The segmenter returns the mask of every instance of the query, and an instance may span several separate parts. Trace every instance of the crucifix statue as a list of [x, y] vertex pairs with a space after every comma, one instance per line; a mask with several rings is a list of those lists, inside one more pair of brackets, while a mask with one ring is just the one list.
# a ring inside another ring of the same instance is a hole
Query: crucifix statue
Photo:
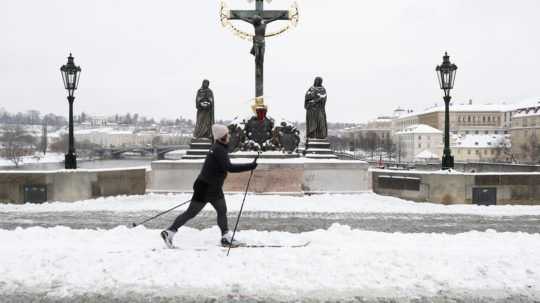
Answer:
[[[254, 26], [254, 34], [246, 34], [228, 24], [229, 26], [233, 27], [233, 30], [241, 35], [253, 37], [252, 38], [253, 45], [250, 53], [255, 57], [255, 75], [256, 99], [262, 99], [264, 94], [263, 81], [263, 74], [265, 47], [265, 38], [271, 36], [284, 32], [288, 27], [281, 31], [269, 35], [266, 32], [266, 26], [270, 23], [279, 20], [292, 20], [297, 21], [298, 15], [296, 10], [295, 16], [290, 16], [289, 10], [264, 10], [264, 0], [255, 0], [255, 10], [231, 10], [225, 18], [227, 20], [242, 20]], [[224, 19], [222, 16], [222, 23]]]

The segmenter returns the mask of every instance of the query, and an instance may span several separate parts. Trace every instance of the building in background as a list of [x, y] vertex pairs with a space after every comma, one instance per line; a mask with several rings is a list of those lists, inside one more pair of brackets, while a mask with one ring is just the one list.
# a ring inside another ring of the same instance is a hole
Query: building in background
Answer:
[[451, 148], [456, 161], [465, 162], [512, 162], [510, 134], [493, 134], [489, 135], [481, 134], [468, 134], [455, 136]]
[[522, 105], [521, 107], [516, 110], [512, 118], [512, 122], [510, 130], [512, 145], [512, 153], [517, 161], [521, 162], [538, 163], [540, 160], [540, 97], [527, 106]]
[[395, 133], [394, 137], [394, 141], [397, 147], [398, 158], [400, 162], [422, 162], [439, 161], [442, 156], [443, 148], [443, 132], [428, 125], [422, 124], [417, 124], [406, 127], [402, 130]]
[[[460, 104], [452, 103], [450, 106], [450, 132], [456, 135], [477, 134], [507, 134], [510, 128], [513, 108], [504, 104], [473, 104], [471, 99], [467, 104]], [[444, 106], [436, 106], [420, 112], [411, 112], [396, 118], [393, 124], [394, 131], [400, 131], [409, 126], [417, 124], [425, 124], [440, 130], [444, 130], [444, 123], [445, 111]]]

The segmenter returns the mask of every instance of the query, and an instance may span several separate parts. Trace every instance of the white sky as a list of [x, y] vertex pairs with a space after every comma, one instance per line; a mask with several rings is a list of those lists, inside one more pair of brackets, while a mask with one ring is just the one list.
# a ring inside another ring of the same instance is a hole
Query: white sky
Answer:
[[[442, 101], [434, 70], [446, 49], [459, 68], [453, 95], [456, 101], [490, 102], [513, 101], [539, 95], [540, 1], [536, 0], [501, 1], [497, 0], [387, 0], [370, 1], [350, 0], [298, 0], [301, 18], [297, 28], [278, 37], [268, 39], [265, 63], [265, 90], [270, 116], [300, 121], [304, 119], [303, 98], [316, 75], [322, 76], [328, 92], [327, 114], [329, 121], [361, 122], [389, 112], [397, 107], [421, 109]], [[209, 79], [216, 98], [216, 119], [231, 119], [239, 113], [248, 113], [248, 101], [254, 94], [254, 61], [249, 52], [251, 45], [220, 26], [218, 15], [219, 2], [215, 0], [163, 0], [153, 1], [131, 0], [1, 0], [0, 8], [0, 106], [12, 112], [33, 109], [67, 115], [67, 104], [59, 70], [70, 51], [83, 70], [74, 110], [95, 114], [138, 112], [156, 118], [181, 116], [195, 118], [194, 96], [204, 77]], [[292, 0], [274, 0], [266, 9], [287, 9]], [[252, 8], [245, 0], [226, 0], [231, 8]]]

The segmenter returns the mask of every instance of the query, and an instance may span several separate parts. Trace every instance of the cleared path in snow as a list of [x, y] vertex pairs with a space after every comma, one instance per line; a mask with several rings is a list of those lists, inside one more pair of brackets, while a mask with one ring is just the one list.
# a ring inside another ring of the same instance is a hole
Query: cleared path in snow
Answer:
[[[371, 213], [325, 213], [303, 212], [258, 212], [249, 211], [243, 212], [240, 228], [245, 229], [275, 231], [284, 231], [296, 233], [329, 228], [334, 222], [357, 229], [385, 232], [423, 233], [444, 233], [455, 234], [474, 230], [483, 231], [491, 229], [501, 232], [515, 232], [540, 233], [540, 216], [491, 216], [469, 215], [435, 214]], [[7, 229], [11, 230], [20, 227], [26, 228], [34, 226], [49, 227], [60, 225], [76, 229], [110, 229], [122, 225], [128, 226], [133, 222], [139, 222], [160, 212], [148, 210], [135, 212], [90, 211], [78, 212], [71, 211], [55, 212], [0, 212], [0, 229]], [[198, 217], [188, 222], [187, 226], [199, 229], [205, 229], [216, 225], [216, 213], [212, 210], [201, 212]], [[174, 211], [144, 225], [149, 228], [161, 229], [168, 226], [180, 212]], [[237, 212], [229, 212], [229, 225], [233, 227], [237, 216]]]

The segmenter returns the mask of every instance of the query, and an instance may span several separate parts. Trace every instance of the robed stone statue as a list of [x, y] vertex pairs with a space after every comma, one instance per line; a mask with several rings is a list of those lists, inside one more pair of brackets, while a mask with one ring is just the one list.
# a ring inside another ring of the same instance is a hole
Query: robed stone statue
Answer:
[[193, 134], [194, 138], [212, 138], [211, 128], [214, 123], [214, 98], [212, 90], [209, 87], [209, 80], [204, 80], [201, 87], [198, 91], [196, 97], [197, 118], [196, 123], [195, 129]]
[[327, 97], [326, 90], [322, 85], [323, 79], [320, 77], [316, 77], [313, 86], [309, 88], [305, 96], [306, 122], [306, 137], [309, 139], [327, 139], [327, 124], [325, 108]]

